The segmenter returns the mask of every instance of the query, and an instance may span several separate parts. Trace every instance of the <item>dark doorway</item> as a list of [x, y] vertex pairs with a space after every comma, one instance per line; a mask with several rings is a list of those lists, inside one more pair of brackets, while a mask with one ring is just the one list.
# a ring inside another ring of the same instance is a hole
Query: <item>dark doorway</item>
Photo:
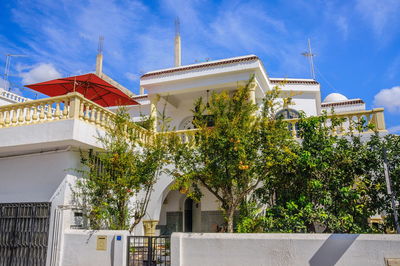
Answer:
[[189, 198], [188, 197], [185, 201], [184, 218], [184, 226], [185, 224], [184, 231], [187, 232], [193, 232], [193, 200]]

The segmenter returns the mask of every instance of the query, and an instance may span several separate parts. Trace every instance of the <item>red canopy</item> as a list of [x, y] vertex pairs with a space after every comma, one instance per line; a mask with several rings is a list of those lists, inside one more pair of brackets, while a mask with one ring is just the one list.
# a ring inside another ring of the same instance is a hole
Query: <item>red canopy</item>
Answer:
[[104, 107], [124, 105], [135, 105], [139, 104], [122, 91], [113, 85], [109, 83], [95, 74], [90, 73], [88, 74], [57, 79], [39, 83], [28, 85], [25, 86], [51, 97], [63, 95], [75, 91], [81, 93], [86, 98]]

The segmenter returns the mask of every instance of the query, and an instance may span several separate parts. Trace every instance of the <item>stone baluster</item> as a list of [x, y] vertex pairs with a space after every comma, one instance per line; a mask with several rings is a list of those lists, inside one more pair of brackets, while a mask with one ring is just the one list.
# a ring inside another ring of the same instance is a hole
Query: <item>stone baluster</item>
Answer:
[[95, 106], [92, 106], [91, 111], [90, 118], [90, 122], [95, 123], [96, 117], [96, 110]]
[[80, 104], [79, 113], [79, 117], [80, 119], [84, 119], [85, 117], [84, 108], [84, 104], [82, 101]]
[[22, 108], [18, 108], [17, 113], [18, 111], [18, 123], [21, 124], [24, 122], [24, 112], [25, 108], [23, 106]]
[[29, 105], [28, 104], [26, 108], [25, 119], [25, 120], [28, 125], [31, 120], [31, 106]]
[[353, 116], [349, 115], [346, 117], [347, 121], [347, 126], [346, 130], [350, 133], [354, 132], [353, 131], [353, 124], [352, 126], [353, 122]]
[[63, 104], [62, 117], [63, 118], [68, 118], [68, 113], [69, 109], [68, 111], [69, 103], [69, 99], [65, 99], [67, 100], [64, 100]]
[[0, 111], [0, 128], [4, 127], [4, 112], [2, 111]]
[[96, 117], [96, 123], [97, 125], [101, 125], [101, 116], [102, 114], [101, 109], [97, 108]]
[[62, 114], [60, 110], [60, 103], [61, 102], [57, 101], [55, 103], [56, 106], [54, 115], [56, 120], [58, 120], [62, 118]]
[[5, 127], [9, 126], [11, 122], [10, 118], [11, 114], [11, 110], [6, 110], [6, 115], [4, 125], [5, 123]]
[[339, 134], [343, 134], [345, 133], [345, 129], [344, 124], [346, 123], [347, 119], [346, 117], [340, 117], [341, 120], [338, 128], [338, 132]]
[[84, 118], [87, 122], [90, 118], [90, 110], [88, 105], [86, 103], [84, 106], [84, 111], [85, 115]]
[[45, 104], [43, 103], [41, 104], [39, 105], [41, 106], [37, 106], [41, 108], [40, 109], [39, 120], [41, 121], [45, 119]]
[[291, 133], [292, 137], [296, 138], [297, 137], [296, 126], [296, 122], [292, 122], [294, 121], [290, 122], [291, 126]]
[[99, 124], [103, 127], [106, 127], [106, 119], [107, 115], [105, 111], [102, 111], [101, 114], [101, 123]]
[[104, 128], [108, 128], [109, 127], [109, 123], [108, 119], [109, 117], [107, 113], [105, 113], [102, 119], [102, 125]]
[[34, 123], [36, 123], [38, 119], [38, 105], [34, 105], [33, 108], [33, 112], [32, 119]]
[[15, 110], [15, 109], [11, 111], [10, 110], [10, 114], [12, 111], [12, 117], [11, 124], [14, 125], [17, 123], [17, 118], [18, 114], [17, 110], [19, 109]]
[[48, 101], [50, 102], [47, 102], [47, 116], [46, 114], [47, 120], [52, 120], [53, 116], [52, 111], [52, 102]]

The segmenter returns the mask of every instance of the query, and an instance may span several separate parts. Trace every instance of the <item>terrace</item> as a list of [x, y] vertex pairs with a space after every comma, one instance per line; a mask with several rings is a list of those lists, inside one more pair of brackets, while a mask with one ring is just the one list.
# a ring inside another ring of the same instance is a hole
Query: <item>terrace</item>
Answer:
[[[110, 122], [115, 114], [109, 110], [87, 99], [77, 92], [73, 92], [65, 95], [1, 106], [0, 107], [0, 135], [3, 140], [0, 147], [12, 145], [17, 146], [20, 144], [28, 144], [31, 137], [31, 142], [35, 142], [35, 138], [41, 135], [50, 134], [54, 139], [59, 141], [61, 136], [64, 136], [64, 141], [69, 137], [64, 134], [68, 131], [72, 133], [71, 139], [82, 139], [84, 135], [88, 144], [93, 145], [95, 140], [88, 141], [91, 133], [92, 138], [97, 134], [102, 132], [110, 126]], [[374, 124], [374, 128], [379, 131], [385, 132], [384, 112], [384, 108], [378, 108], [371, 110], [359, 111], [329, 115], [327, 123], [334, 117], [341, 119], [341, 124], [336, 127], [331, 133], [341, 135], [353, 130], [352, 122], [358, 123], [362, 122], [364, 126]], [[137, 137], [144, 141], [148, 141], [154, 133], [137, 125], [136, 130]], [[173, 132], [181, 136], [182, 141], [188, 141], [196, 130], [181, 130]], [[296, 136], [296, 124], [299, 119], [288, 119], [289, 127], [293, 136]], [[70, 123], [75, 121], [68, 130], [65, 126], [59, 127], [58, 125], [63, 122]], [[24, 141], [17, 142], [22, 139], [18, 134], [22, 134], [29, 138]], [[372, 130], [360, 132], [368, 134], [372, 133]], [[60, 130], [60, 136], [57, 136], [57, 130]], [[41, 126], [45, 131], [40, 131]], [[47, 142], [52, 141], [47, 138]], [[90, 131], [83, 132], [86, 129]], [[24, 127], [25, 131], [21, 131]]]

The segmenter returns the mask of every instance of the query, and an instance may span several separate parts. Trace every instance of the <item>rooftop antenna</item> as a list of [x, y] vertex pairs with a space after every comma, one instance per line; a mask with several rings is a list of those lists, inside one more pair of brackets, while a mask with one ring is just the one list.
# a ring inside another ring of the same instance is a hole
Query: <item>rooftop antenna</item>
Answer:
[[100, 78], [102, 74], [103, 56], [103, 52], [104, 38], [103, 36], [99, 36], [98, 47], [98, 53], [96, 59], [96, 76], [97, 74]]
[[104, 40], [104, 36], [99, 36], [98, 47], [98, 53], [101, 54], [103, 53]]
[[174, 66], [177, 67], [181, 66], [181, 47], [180, 28], [180, 23], [179, 18], [178, 16], [175, 20], [175, 33], [174, 52]]
[[316, 55], [312, 53], [311, 44], [310, 39], [308, 39], [308, 50], [307, 52], [303, 52], [302, 55], [308, 58], [310, 66], [310, 71], [312, 79], [316, 80], [315, 79], [315, 75], [314, 66], [313, 57]]
[[8, 84], [8, 80], [11, 64], [11, 58], [14, 57], [25, 57], [28, 55], [16, 54], [6, 54], [5, 69], [3, 77], [3, 86], [4, 90], [10, 90], [10, 88], [7, 88]]

